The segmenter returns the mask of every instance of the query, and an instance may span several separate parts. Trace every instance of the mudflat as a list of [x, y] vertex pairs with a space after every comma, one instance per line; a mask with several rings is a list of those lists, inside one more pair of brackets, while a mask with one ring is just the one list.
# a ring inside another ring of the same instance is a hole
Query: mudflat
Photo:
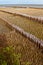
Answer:
[[7, 27], [5, 21], [4, 22], [1, 18], [0, 20], [0, 33], [6, 32], [10, 32], [11, 30], [11, 29]]
[[5, 19], [11, 23], [12, 24], [16, 25], [21, 28], [25, 30], [26, 32], [30, 33], [43, 40], [43, 24], [41, 24], [36, 21], [30, 20], [24, 17], [18, 16], [20, 15], [16, 16], [14, 14], [14, 16], [11, 14], [3, 12], [0, 12], [1, 17], [5, 17], [3, 18]]

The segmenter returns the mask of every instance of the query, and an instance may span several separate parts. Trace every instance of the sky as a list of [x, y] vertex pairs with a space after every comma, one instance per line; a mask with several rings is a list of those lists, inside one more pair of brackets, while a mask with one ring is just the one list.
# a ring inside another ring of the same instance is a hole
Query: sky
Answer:
[[0, 0], [0, 4], [43, 4], [43, 0]]

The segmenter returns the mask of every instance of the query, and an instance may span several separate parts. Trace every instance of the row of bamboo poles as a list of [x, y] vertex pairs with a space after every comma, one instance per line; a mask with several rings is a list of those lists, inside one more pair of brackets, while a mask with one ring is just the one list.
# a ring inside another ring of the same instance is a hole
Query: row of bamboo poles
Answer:
[[[39, 50], [40, 48], [43, 49], [43, 40], [41, 40], [33, 35], [24, 31], [24, 30], [15, 25], [8, 22], [8, 21], [3, 18], [2, 18], [5, 22], [6, 20], [6, 25], [13, 29], [14, 29], [24, 36], [31, 40], [32, 42], [36, 43], [36, 45], [38, 46]], [[30, 16], [28, 17], [29, 16], [24, 14], [18, 13], [10, 13], [12, 12], [1, 11], [3, 12], [15, 15], [17, 15], [28, 18], [31, 20], [32, 18], [32, 20], [36, 20], [38, 22], [43, 23], [43, 20], [41, 20], [37, 18], [35, 18]]]

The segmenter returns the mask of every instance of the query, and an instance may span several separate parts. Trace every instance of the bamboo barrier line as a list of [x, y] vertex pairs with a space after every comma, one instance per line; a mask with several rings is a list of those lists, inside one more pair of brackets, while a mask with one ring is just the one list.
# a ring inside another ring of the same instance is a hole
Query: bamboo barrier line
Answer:
[[43, 24], [43, 17], [40, 17], [36, 16], [38, 17], [29, 15], [26, 14], [18, 13], [15, 12], [15, 13], [8, 11], [0, 10], [1, 11], [7, 13], [14, 15], [17, 15], [28, 18], [29, 19], [40, 23]]
[[30, 41], [34, 42], [38, 47], [39, 49], [43, 49], [43, 40], [41, 40], [33, 35], [29, 33], [28, 33], [21, 28], [13, 24], [12, 24], [5, 19], [4, 18], [0, 18], [3, 19], [5, 21], [7, 26], [12, 27], [12, 29], [14, 29], [20, 33], [22, 35], [29, 39], [30, 39]]
[[34, 7], [30, 7], [28, 8], [35, 9], [43, 9], [43, 8]]

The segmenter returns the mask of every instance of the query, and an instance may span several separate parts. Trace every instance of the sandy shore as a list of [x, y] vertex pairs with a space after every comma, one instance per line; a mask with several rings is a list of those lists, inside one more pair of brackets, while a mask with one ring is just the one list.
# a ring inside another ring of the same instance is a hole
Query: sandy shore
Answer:
[[8, 11], [11, 12], [16, 13], [14, 12], [21, 13], [22, 13], [34, 16], [38, 16], [43, 17], [43, 9], [39, 9], [31, 8], [12, 8], [8, 7], [10, 8], [0, 8], [0, 10]]

